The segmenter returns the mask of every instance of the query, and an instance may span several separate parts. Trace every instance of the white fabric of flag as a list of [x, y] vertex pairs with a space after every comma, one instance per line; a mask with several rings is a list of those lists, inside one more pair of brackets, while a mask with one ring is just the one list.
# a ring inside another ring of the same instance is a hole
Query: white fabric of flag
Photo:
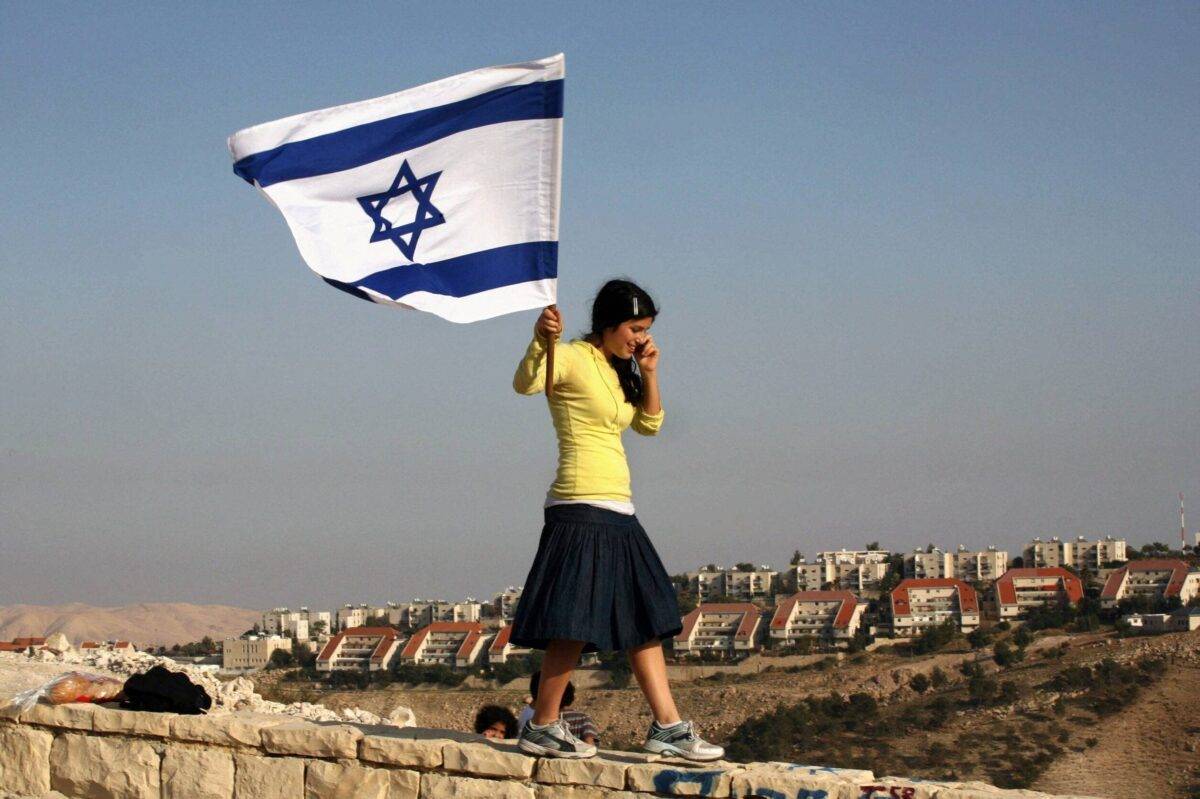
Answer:
[[293, 116], [238, 131], [228, 139], [236, 174], [262, 190], [283, 215], [308, 266], [331, 285], [373, 302], [427, 311], [454, 322], [469, 322], [555, 303], [562, 138], [564, 56], [550, 58], [469, 72], [382, 97]]

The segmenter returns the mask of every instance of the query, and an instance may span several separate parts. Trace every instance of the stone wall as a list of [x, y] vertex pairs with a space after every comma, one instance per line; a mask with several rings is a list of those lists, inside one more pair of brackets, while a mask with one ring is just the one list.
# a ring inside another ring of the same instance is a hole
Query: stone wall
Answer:
[[723, 761], [703, 766], [632, 753], [605, 752], [591, 760], [538, 759], [521, 754], [513, 744], [450, 731], [306, 722], [281, 717], [237, 713], [213, 716], [192, 716], [126, 711], [111, 707], [76, 704], [61, 706], [38, 705], [23, 714], [0, 710], [0, 797], [70, 797], [81, 799], [440, 799], [452, 797], [499, 799], [631, 799], [653, 796], [761, 797], [772, 799], [1037, 799], [1032, 791], [1005, 791], [980, 783], [939, 783], [875, 775], [865, 771], [771, 763], [736, 764]]

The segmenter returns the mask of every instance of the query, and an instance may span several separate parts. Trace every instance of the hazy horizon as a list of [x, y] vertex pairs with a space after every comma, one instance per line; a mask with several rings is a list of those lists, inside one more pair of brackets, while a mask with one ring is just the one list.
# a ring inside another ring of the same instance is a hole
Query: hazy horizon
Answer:
[[463, 326], [361, 302], [323, 284], [304, 264], [278, 211], [232, 173], [224, 138], [240, 128], [304, 111], [384, 94], [473, 68], [567, 53], [559, 297], [569, 332], [582, 331], [591, 294], [608, 276], [630, 275], [657, 299], [665, 427], [657, 439], [626, 435], [638, 514], [672, 574], [712, 562], [785, 564], [795, 549], [995, 545], [1015, 555], [1031, 536], [1119, 535], [1134, 544], [1178, 541], [1178, 491], [1189, 495], [1189, 540], [1200, 518], [1200, 4], [1009, 6], [567, 6], [291, 6], [242, 8], [234, 15], [194, 8], [0, 6], [0, 164], [0, 304], [0, 604], [191, 602], [256, 607], [478, 596], [523, 582], [534, 554], [556, 451], [544, 399], [516, 396], [509, 384], [537, 314], [530, 312]]

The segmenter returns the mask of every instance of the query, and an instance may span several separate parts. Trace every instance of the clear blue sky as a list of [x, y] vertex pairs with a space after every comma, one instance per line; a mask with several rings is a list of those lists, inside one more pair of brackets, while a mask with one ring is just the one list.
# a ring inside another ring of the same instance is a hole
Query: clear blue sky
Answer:
[[233, 4], [166, 8], [7, 3], [0, 18], [0, 602], [216, 601], [252, 606], [483, 595], [524, 579], [536, 545], [555, 449], [544, 402], [514, 395], [509, 383], [534, 319], [533, 312], [466, 326], [363, 303], [324, 285], [302, 263], [280, 214], [231, 172], [225, 136], [252, 123], [390, 92], [470, 69], [566, 52], [567, 75], [560, 295], [569, 330], [583, 330], [589, 298], [605, 277], [629, 274], [657, 297], [666, 425], [659, 439], [627, 441], [639, 514], [671, 571], [744, 560], [784, 565], [791, 553], [880, 541], [886, 546], [1000, 544], [1015, 554], [1030, 535], [1114, 533], [1141, 542], [1177, 537], [1176, 491], [1186, 491], [1200, 510], [1200, 4], [517, 4]]

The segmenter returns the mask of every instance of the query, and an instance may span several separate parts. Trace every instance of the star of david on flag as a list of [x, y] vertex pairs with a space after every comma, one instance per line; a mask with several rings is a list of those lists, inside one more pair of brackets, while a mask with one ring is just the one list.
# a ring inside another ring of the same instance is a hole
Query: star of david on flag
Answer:
[[[430, 198], [441, 172], [435, 173], [419, 180], [414, 175], [406, 159], [402, 164], [391, 186], [387, 191], [356, 198], [358, 202], [374, 223], [375, 227], [370, 240], [373, 242], [391, 240], [408, 260], [414, 260], [414, 253], [422, 230], [445, 223], [445, 218], [433, 205]], [[417, 203], [416, 216], [411, 222], [395, 226], [383, 214], [389, 201], [410, 192]]]
[[236, 174], [263, 191], [284, 216], [306, 264], [329, 284], [371, 302], [427, 311], [454, 322], [469, 322], [556, 302], [564, 63], [562, 54], [545, 59], [472, 71], [387, 96], [298, 115], [241, 130], [228, 139]]

